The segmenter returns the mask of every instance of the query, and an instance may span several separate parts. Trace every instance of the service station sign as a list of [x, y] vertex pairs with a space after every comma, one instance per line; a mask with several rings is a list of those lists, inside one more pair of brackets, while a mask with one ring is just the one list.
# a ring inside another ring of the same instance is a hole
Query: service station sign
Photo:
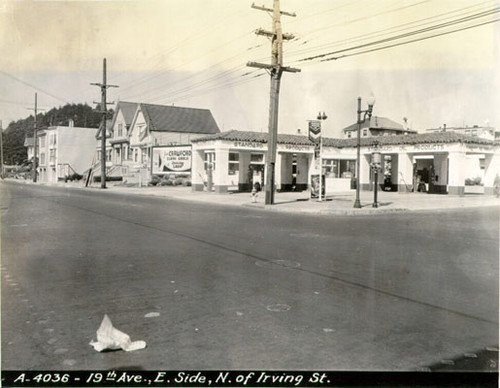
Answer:
[[152, 174], [179, 173], [186, 173], [191, 171], [192, 155], [192, 146], [161, 146], [159, 147], [153, 147], [152, 152]]

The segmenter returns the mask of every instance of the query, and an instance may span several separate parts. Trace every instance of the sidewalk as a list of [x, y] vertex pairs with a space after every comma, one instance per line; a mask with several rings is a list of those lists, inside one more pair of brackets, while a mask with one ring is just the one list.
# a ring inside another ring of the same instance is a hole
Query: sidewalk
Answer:
[[[403, 193], [379, 191], [378, 196], [379, 207], [373, 208], [373, 192], [361, 191], [360, 198], [362, 208], [358, 209], [353, 208], [355, 197], [355, 191], [328, 194], [326, 200], [311, 199], [309, 191], [276, 193], [274, 205], [265, 205], [265, 192], [260, 192], [257, 199], [257, 203], [252, 203], [251, 193], [236, 193], [220, 194], [204, 192], [192, 192], [191, 187], [175, 186], [149, 187], [128, 187], [109, 184], [107, 190], [111, 192], [170, 198], [182, 200], [193, 201], [225, 205], [252, 207], [269, 211], [280, 211], [296, 213], [322, 214], [329, 215], [358, 215], [381, 214], [411, 211], [433, 211], [446, 209], [494, 206], [500, 206], [500, 199], [492, 196], [480, 195], [467, 195], [463, 197], [422, 193]], [[102, 190], [94, 185], [93, 189]]]
[[[311, 199], [309, 191], [276, 193], [274, 205], [265, 205], [265, 192], [260, 192], [257, 199], [257, 203], [252, 203], [251, 193], [234, 193], [220, 194], [204, 192], [193, 192], [191, 187], [179, 186], [169, 186], [129, 187], [109, 182], [106, 189], [102, 190], [97, 184], [86, 188], [82, 182], [73, 182], [52, 184], [35, 183], [40, 185], [64, 187], [89, 191], [94, 190], [117, 193], [169, 198], [187, 201], [193, 201], [232, 206], [242, 206], [269, 211], [278, 211], [294, 213], [333, 215], [370, 215], [416, 211], [434, 211], [448, 209], [459, 209], [477, 207], [494, 206], [499, 207], [500, 199], [495, 197], [481, 194], [468, 194], [463, 197], [456, 196], [421, 193], [406, 193], [379, 191], [378, 196], [379, 207], [373, 209], [373, 192], [361, 191], [360, 198], [362, 208], [358, 209], [353, 208], [355, 197], [355, 191], [343, 192], [328, 194], [326, 200]], [[34, 184], [30, 181], [7, 179], [7, 181], [29, 184]]]

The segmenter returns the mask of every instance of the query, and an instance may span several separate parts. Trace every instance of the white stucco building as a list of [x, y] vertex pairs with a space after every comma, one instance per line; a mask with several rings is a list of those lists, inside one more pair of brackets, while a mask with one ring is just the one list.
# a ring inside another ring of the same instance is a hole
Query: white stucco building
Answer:
[[37, 135], [38, 172], [39, 182], [55, 183], [59, 180], [63, 180], [75, 173], [81, 175], [91, 167], [93, 158], [95, 153], [95, 136], [97, 129], [93, 128], [66, 126], [53, 126], [44, 129], [38, 130]]
[[[370, 137], [361, 138], [360, 187], [363, 191], [373, 188], [373, 173], [370, 166], [373, 151], [381, 152], [385, 165], [384, 173], [378, 174], [379, 184], [395, 191], [415, 191], [420, 183], [424, 183], [429, 193], [464, 195], [466, 175], [471, 156], [484, 155], [483, 176], [484, 193], [489, 194], [493, 193], [495, 175], [500, 174], [500, 145], [492, 140], [455, 133], [440, 133], [416, 134]], [[208, 179], [207, 173], [210, 167], [214, 191], [221, 193], [231, 190], [248, 191], [255, 181], [265, 182], [265, 160], [267, 153], [267, 133], [230, 131], [215, 135], [192, 140], [192, 190], [197, 191], [204, 190]], [[303, 190], [309, 187], [312, 175], [320, 173], [315, 166], [314, 146], [306, 136], [281, 134], [278, 137], [277, 154], [275, 170], [276, 186], [277, 190]], [[326, 175], [326, 193], [354, 189], [357, 155], [357, 139], [353, 138], [341, 139], [323, 138], [322, 158], [322, 172]]]

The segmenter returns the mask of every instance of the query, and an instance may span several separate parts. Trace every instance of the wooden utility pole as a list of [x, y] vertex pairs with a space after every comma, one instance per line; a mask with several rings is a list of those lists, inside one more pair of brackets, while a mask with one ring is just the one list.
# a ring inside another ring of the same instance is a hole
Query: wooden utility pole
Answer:
[[0, 178], [4, 179], [4, 171], [3, 152], [3, 129], [2, 122], [0, 119]]
[[101, 89], [101, 100], [100, 107], [102, 115], [101, 132], [101, 188], [104, 189], [106, 188], [106, 123], [107, 107], [106, 94], [107, 88], [112, 87], [119, 87], [116, 85], [108, 85], [106, 82], [106, 58], [103, 59], [103, 83], [91, 83], [91, 85], [99, 86]]
[[248, 62], [247, 66], [270, 70], [271, 79], [269, 117], [268, 140], [268, 150], [266, 160], [266, 171], [267, 173], [265, 187], [265, 204], [274, 204], [275, 180], [275, 167], [276, 157], [279, 97], [281, 76], [284, 71], [289, 72], [301, 72], [297, 69], [283, 66], [283, 40], [289, 40], [295, 37], [290, 34], [283, 34], [280, 17], [284, 15], [295, 17], [295, 13], [288, 13], [280, 10], [280, 5], [279, 0], [274, 0], [273, 9], [257, 6], [252, 3], [252, 8], [272, 13], [272, 33], [259, 28], [254, 32], [258, 35], [263, 35], [271, 38], [272, 42], [272, 54], [271, 65], [253, 62]]
[[35, 184], [37, 181], [37, 152], [38, 148], [37, 133], [37, 93], [35, 93], [35, 102], [34, 109], [30, 108], [30, 110], [34, 110], [34, 148], [33, 165], [33, 169], [32, 173], [33, 181]]

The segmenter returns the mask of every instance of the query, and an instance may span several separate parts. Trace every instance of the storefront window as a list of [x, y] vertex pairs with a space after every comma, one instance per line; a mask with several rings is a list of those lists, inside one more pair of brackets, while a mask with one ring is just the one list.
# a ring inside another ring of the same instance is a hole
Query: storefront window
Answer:
[[235, 175], [238, 173], [239, 169], [239, 155], [238, 153], [230, 152], [229, 155], [228, 170], [228, 174], [231, 175]]
[[323, 159], [323, 170], [327, 177], [334, 178], [352, 178], [355, 172], [355, 168], [356, 160], [328, 159]]
[[332, 159], [323, 159], [323, 170], [325, 174], [327, 177], [338, 178], [338, 160]]

